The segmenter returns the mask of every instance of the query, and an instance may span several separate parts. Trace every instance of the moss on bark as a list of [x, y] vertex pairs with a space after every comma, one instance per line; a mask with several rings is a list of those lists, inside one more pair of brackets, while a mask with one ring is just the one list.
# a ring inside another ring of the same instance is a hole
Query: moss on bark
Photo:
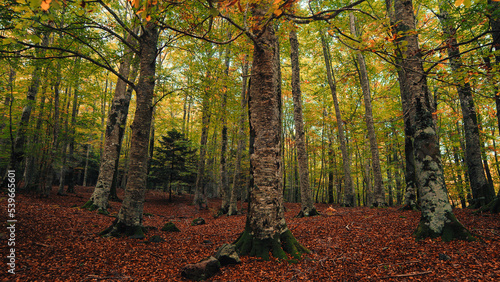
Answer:
[[287, 253], [294, 259], [300, 259], [303, 253], [311, 253], [308, 249], [304, 247], [296, 240], [291, 231], [287, 229], [288, 230], [281, 234], [276, 234], [273, 238], [261, 239], [256, 238], [246, 230], [241, 234], [234, 244], [240, 256], [244, 256], [246, 255], [255, 257], [259, 257], [265, 260], [270, 260], [270, 252], [274, 258], [288, 260]]
[[434, 238], [441, 237], [443, 241], [448, 242], [456, 239], [461, 240], [471, 241], [475, 241], [476, 239], [456, 218], [452, 212], [446, 213], [446, 219], [447, 219], [440, 233], [433, 231], [426, 220], [422, 219], [413, 234], [417, 241], [418, 240], [429, 238]]
[[478, 209], [475, 213], [489, 212], [494, 213], [499, 213], [500, 211], [500, 198], [498, 197], [495, 198], [495, 199], [486, 205]]
[[117, 219], [113, 222], [111, 226], [110, 226], [99, 234], [100, 236], [107, 237], [119, 237], [126, 236], [133, 239], [141, 239], [145, 238], [145, 234], [147, 231], [144, 227], [140, 226], [129, 226], [122, 222]]
[[100, 208], [96, 205], [94, 203], [92, 200], [88, 200], [82, 207], [84, 209], [86, 209], [90, 211], [94, 211], [97, 210], [98, 214], [107, 215], [109, 215], [109, 212], [105, 209]]

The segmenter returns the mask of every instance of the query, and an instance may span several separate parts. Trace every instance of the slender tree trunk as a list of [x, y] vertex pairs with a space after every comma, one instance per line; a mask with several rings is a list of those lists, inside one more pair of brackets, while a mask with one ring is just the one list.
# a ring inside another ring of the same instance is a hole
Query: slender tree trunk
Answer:
[[[344, 127], [337, 96], [336, 85], [335, 77], [331, 68], [330, 59], [329, 48], [327, 43], [323, 35], [321, 35], [322, 46], [323, 48], [323, 52], [326, 68], [328, 82], [331, 92], [334, 104], [336, 115], [338, 132], [340, 143], [341, 150], [342, 154], [344, 174], [344, 197], [343, 202], [344, 206], [353, 207], [355, 206], [354, 188], [352, 183], [351, 170], [351, 157], [348, 151], [346, 138], [345, 136]], [[340, 197], [340, 194], [337, 195]]]
[[309, 186], [308, 154], [305, 142], [305, 136], [302, 109], [302, 103], [300, 83], [299, 48], [296, 31], [292, 30], [289, 35], [289, 39], [291, 48], [292, 81], [291, 83], [292, 87], [293, 102], [294, 108], [294, 117], [296, 136], [296, 140], [295, 144], [297, 152], [297, 157], [299, 174], [301, 203], [301, 209], [297, 217], [305, 217], [317, 215], [319, 214], [315, 208], [311, 194], [311, 189]]
[[[276, 37], [272, 24], [264, 25], [260, 36], [254, 39], [254, 49], [252, 69], [252, 78], [249, 95], [250, 145], [251, 186], [249, 208], [245, 229], [236, 242], [236, 246], [240, 254], [260, 257], [268, 260], [270, 251], [275, 258], [286, 259], [286, 252], [295, 257], [300, 257], [301, 253], [310, 252], [299, 244], [287, 227], [284, 216], [282, 177], [281, 140], [281, 100], [277, 78], [279, 77], [277, 58], [279, 51]], [[256, 18], [262, 18], [269, 8], [260, 2], [252, 8], [252, 15]]]
[[195, 205], [200, 209], [204, 209], [208, 208], [208, 205], [205, 193], [205, 188], [204, 177], [205, 171], [206, 153], [208, 137], [209, 126], [211, 114], [210, 113], [210, 102], [209, 93], [204, 92], [203, 96], [202, 107], [202, 129], [200, 143], [200, 149], [196, 182], [195, 187], [195, 194], [193, 202], [193, 205]]
[[[410, 116], [414, 129], [414, 150], [418, 186], [421, 190], [421, 207], [422, 213], [420, 222], [414, 234], [417, 239], [421, 239], [429, 237], [441, 237], [445, 241], [456, 239], [472, 240], [472, 236], [455, 217], [448, 199], [443, 170], [433, 115], [434, 107], [431, 103], [430, 93], [427, 86], [427, 81], [424, 72], [416, 34], [409, 34], [405, 39], [407, 43], [404, 53], [405, 55], [402, 61], [406, 78], [411, 95], [412, 106], [415, 114]], [[404, 32], [413, 32], [415, 28], [415, 18], [411, 0], [394, 0], [395, 19], [398, 23], [397, 30]]]
[[[372, 203], [375, 207], [386, 206], [385, 196], [385, 192], [383, 184], [379, 153], [373, 117], [371, 99], [371, 94], [368, 73], [366, 66], [365, 58], [361, 51], [356, 52], [359, 76], [364, 99], [365, 111], [365, 120], [367, 128], [368, 137], [370, 144], [370, 150], [372, 157], [372, 165], [374, 181], [373, 194], [373, 201]], [[353, 13], [350, 13], [350, 27], [351, 33], [354, 37], [358, 36], [356, 28], [356, 19]]]
[[[404, 172], [406, 185], [406, 189], [403, 209], [408, 210], [415, 210], [419, 209], [417, 202], [418, 189], [415, 168], [413, 136], [413, 127], [411, 119], [414, 109], [411, 105], [410, 96], [411, 94], [403, 66], [403, 54], [401, 48], [397, 48], [395, 60], [396, 64], [400, 89], [404, 123], [405, 145], [405, 170]], [[399, 30], [404, 31], [397, 25], [398, 21], [395, 14], [393, 2], [396, 0], [386, 0], [386, 7], [390, 20], [392, 33], [397, 35]], [[407, 36], [403, 31], [394, 42], [398, 45], [405, 40]]]
[[152, 102], [154, 94], [155, 80], [156, 61], [158, 49], [157, 48], [159, 33], [158, 27], [151, 21], [142, 27], [142, 33], [139, 38], [139, 42], [140, 72], [138, 84], [136, 86], [137, 99], [134, 120], [131, 126], [132, 130], [129, 167], [128, 178], [126, 186], [124, 199], [116, 221], [107, 229], [100, 233], [102, 235], [120, 236], [124, 234], [133, 238], [144, 238], [144, 233], [142, 225], [144, 198], [146, 190], [147, 174], [148, 146], [152, 117]]
[[[221, 212], [226, 215], [229, 210], [231, 194], [229, 187], [228, 178], [228, 174], [226, 166], [226, 153], [228, 144], [227, 127], [227, 117], [226, 119], [227, 111], [227, 94], [228, 88], [226, 84], [222, 90], [222, 102], [221, 109], [222, 113], [221, 118], [222, 129], [221, 134], [221, 140], [220, 165], [220, 169], [219, 182], [221, 194], [222, 201], [221, 206]], [[230, 56], [230, 50], [228, 44], [226, 48], [225, 65], [225, 78], [224, 76], [225, 83], [228, 83], [229, 78]], [[228, 33], [228, 38], [230, 38], [232, 34]]]
[[245, 144], [245, 132], [246, 111], [248, 100], [247, 88], [248, 74], [248, 62], [245, 55], [245, 57], [242, 68], [242, 84], [241, 99], [240, 104], [241, 110], [239, 118], [238, 131], [237, 140], [238, 138], [237, 147], [234, 174], [232, 184], [230, 203], [228, 215], [235, 215], [238, 213], [237, 204], [237, 190], [239, 176], [241, 169], [241, 161]]
[[66, 195], [64, 189], [66, 181], [67, 163], [67, 157], [68, 159], [67, 153], [68, 149], [69, 125], [69, 108], [71, 100], [71, 89], [66, 88], [65, 98], [66, 102], [64, 121], [64, 134], [62, 140], [62, 145], [61, 152], [62, 163], [60, 171], [59, 186], [58, 190], [57, 195]]
[[68, 184], [67, 193], [74, 193], [75, 181], [75, 166], [77, 163], [74, 157], [75, 144], [76, 124], [76, 118], [78, 114], [78, 105], [79, 107], [78, 94], [79, 94], [78, 89], [79, 86], [77, 82], [76, 88], [75, 86], [73, 101], [71, 122], [70, 139], [68, 157], [69, 161], [68, 172], [68, 179], [69, 177]]
[[[16, 174], [22, 176], [24, 173], [24, 163], [26, 151], [27, 135], [28, 128], [32, 111], [36, 103], [36, 97], [38, 93], [42, 77], [42, 65], [39, 61], [35, 60], [35, 66], [31, 78], [30, 85], [26, 94], [26, 102], [22, 111], [12, 149], [10, 157], [9, 170], [14, 170]], [[47, 47], [49, 44], [49, 33], [44, 33], [41, 44], [42, 47]], [[36, 57], [41, 58], [45, 57], [46, 50], [36, 48]], [[7, 187], [7, 182], [8, 178], [6, 173], [3, 179], [1, 187]], [[18, 183], [21, 179], [20, 177], [17, 179]]]
[[[107, 208], [109, 204], [108, 201], [114, 174], [116, 169], [116, 165], [120, 155], [121, 143], [126, 124], [126, 120], [128, 113], [131, 96], [131, 92], [127, 92], [127, 83], [119, 78], [116, 84], [114, 96], [108, 115], [106, 129], [104, 149], [102, 152], [98, 179], [94, 191], [89, 200], [82, 206], [92, 211], [97, 209], [99, 213], [108, 214]], [[130, 68], [134, 54], [128, 49], [120, 65], [119, 72], [124, 78], [129, 78]], [[126, 41], [133, 44], [133, 37], [129, 34]]]
[[[484, 171], [481, 154], [481, 145], [478, 121], [470, 83], [462, 81], [456, 87], [458, 92], [462, 111], [465, 136], [465, 157], [468, 170], [469, 179], [474, 201], [474, 207], [478, 208], [487, 204], [495, 197], [494, 193], [489, 193], [488, 184]], [[440, 13], [438, 17], [442, 26], [443, 32], [447, 37], [447, 50], [450, 62], [452, 73], [456, 76], [460, 76], [461, 58], [456, 35], [457, 30], [449, 16], [448, 12], [450, 8], [448, 3], [440, 1]]]

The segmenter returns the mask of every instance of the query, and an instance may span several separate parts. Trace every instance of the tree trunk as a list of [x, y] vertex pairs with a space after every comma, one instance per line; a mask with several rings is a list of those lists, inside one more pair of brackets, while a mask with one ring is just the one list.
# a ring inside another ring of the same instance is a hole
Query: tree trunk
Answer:
[[296, 140], [295, 144], [297, 152], [297, 157], [299, 174], [301, 203], [301, 209], [297, 217], [305, 217], [317, 215], [319, 214], [315, 208], [311, 194], [311, 189], [309, 183], [308, 156], [305, 141], [304, 122], [303, 122], [301, 90], [300, 85], [299, 47], [296, 31], [292, 30], [289, 35], [291, 53], [292, 77], [291, 86], [292, 84], [292, 90], [294, 110], [294, 117], [296, 136]]
[[[110, 193], [110, 189], [118, 160], [120, 155], [121, 143], [123, 139], [123, 133], [125, 129], [131, 96], [131, 92], [127, 91], [127, 83], [119, 78], [116, 84], [115, 91], [110, 110], [109, 110], [106, 128], [105, 141], [104, 149], [101, 158], [99, 173], [95, 189], [89, 200], [83, 207], [92, 211], [97, 209], [99, 213], [108, 214], [107, 208], [109, 204], [108, 200]], [[128, 48], [119, 68], [119, 73], [125, 78], [129, 77], [131, 63], [134, 55]], [[126, 41], [133, 43], [133, 37], [129, 34]]]
[[[462, 79], [456, 87], [459, 97], [462, 111], [465, 136], [465, 156], [468, 174], [474, 202], [474, 207], [478, 208], [487, 204], [495, 197], [494, 193], [489, 193], [488, 184], [484, 171], [481, 154], [481, 143], [480, 139], [478, 121], [475, 107], [470, 84]], [[448, 3], [440, 1], [440, 13], [438, 16], [444, 33], [447, 38], [447, 52], [449, 57], [452, 73], [456, 76], [461, 76], [459, 74], [462, 63], [456, 35], [457, 30], [449, 16], [448, 12], [450, 8]]]
[[67, 99], [66, 104], [64, 120], [64, 137], [62, 141], [61, 155], [62, 161], [61, 169], [60, 170], [59, 187], [57, 195], [66, 195], [64, 189], [66, 181], [67, 163], [68, 156], [67, 153], [68, 149], [69, 123], [69, 108], [71, 100], [71, 88], [67, 88], [65, 92], [65, 99]]
[[[277, 40], [272, 24], [264, 25], [260, 36], [254, 39], [254, 49], [252, 69], [252, 78], [249, 97], [250, 143], [250, 163], [252, 175], [249, 208], [245, 229], [235, 243], [241, 255], [256, 256], [268, 260], [270, 251], [277, 258], [286, 259], [286, 252], [297, 258], [302, 254], [309, 251], [299, 244], [287, 227], [284, 216], [282, 185], [281, 134], [281, 99], [278, 95], [279, 89], [277, 82], [278, 73], [276, 56], [278, 55]], [[252, 15], [257, 18], [263, 17], [268, 7], [257, 4], [252, 10]]]
[[159, 31], [158, 27], [152, 22], [148, 22], [142, 29], [142, 33], [139, 38], [140, 75], [136, 90], [137, 95], [136, 110], [133, 122], [131, 126], [132, 132], [128, 178], [126, 186], [124, 199], [120, 210], [114, 223], [107, 229], [100, 233], [103, 235], [118, 236], [122, 234], [136, 238], [144, 238], [144, 233], [142, 225], [144, 197], [146, 192], [148, 147], [152, 116], [152, 100], [154, 95], [155, 77], [155, 72]]
[[[193, 202], [193, 205], [195, 205], [200, 209], [208, 208], [208, 205], [205, 193], [204, 173], [205, 173], [206, 152], [208, 137], [209, 126], [211, 114], [210, 113], [210, 101], [209, 94], [205, 91], [203, 95], [202, 108], [202, 130], [200, 142], [200, 149], [196, 182], [195, 187], [195, 194]], [[208, 80], [208, 74], [207, 77]]]
[[[221, 113], [221, 122], [222, 126], [221, 137], [220, 167], [219, 183], [220, 187], [222, 201], [221, 206], [221, 212], [226, 215], [229, 210], [231, 194], [229, 187], [226, 164], [226, 153], [228, 144], [227, 127], [227, 117], [226, 119], [227, 111], [227, 94], [228, 88], [225, 84], [223, 88], [222, 98]], [[230, 50], [228, 44], [226, 48], [225, 63], [225, 83], [228, 83], [229, 79], [230, 55]], [[228, 33], [228, 38], [230, 38], [232, 34]]]
[[[403, 69], [411, 95], [411, 100], [414, 114], [410, 115], [411, 121], [414, 126], [414, 152], [418, 185], [421, 190], [421, 207], [422, 213], [420, 222], [414, 233], [417, 240], [429, 237], [441, 237], [445, 241], [456, 239], [472, 240], [472, 236], [468, 231], [454, 216], [447, 194], [434, 120], [432, 115], [434, 111], [423, 68], [421, 55], [419, 50], [417, 36], [408, 34], [405, 39], [407, 43], [402, 62]], [[415, 19], [411, 0], [395, 0], [394, 6], [395, 12], [395, 19], [398, 23], [397, 29], [404, 32], [413, 32], [415, 28]]]
[[[333, 72], [331, 68], [329, 48], [327, 43], [323, 35], [321, 35], [322, 46], [323, 48], [323, 52], [326, 68], [328, 82], [331, 92], [334, 104], [336, 115], [338, 132], [343, 162], [344, 178], [344, 194], [343, 205], [349, 207], [354, 207], [355, 205], [354, 188], [352, 183], [351, 170], [351, 157], [348, 151], [343, 122], [338, 101], [336, 87], [336, 83], [335, 78]], [[340, 197], [340, 194], [337, 195]]]
[[76, 130], [75, 132], [76, 124], [76, 118], [78, 114], [79, 103], [78, 98], [78, 82], [76, 87], [75, 87], [73, 100], [72, 111], [70, 138], [68, 157], [69, 161], [68, 172], [68, 179], [69, 177], [68, 184], [67, 193], [74, 193], [75, 181], [75, 165], [77, 165], [77, 161], [74, 157], [75, 142], [75, 138]]
[[[404, 200], [404, 205], [402, 209], [407, 210], [415, 210], [419, 209], [417, 202], [417, 197], [418, 191], [415, 167], [413, 136], [413, 126], [411, 123], [411, 115], [414, 110], [411, 106], [410, 95], [411, 95], [403, 66], [403, 56], [401, 48], [396, 48], [395, 56], [396, 55], [395, 61], [398, 75], [404, 123], [405, 145], [405, 171], [404, 171], [406, 186], [406, 190]], [[406, 39], [408, 35], [397, 25], [397, 21], [394, 9], [393, 0], [386, 0], [386, 9], [390, 19], [392, 32], [394, 34], [398, 34], [398, 30], [402, 32], [395, 41], [396, 44], [399, 44]]]
[[[373, 199], [372, 204], [376, 207], [386, 206], [385, 196], [385, 192], [383, 184], [379, 153], [373, 117], [371, 99], [371, 94], [369, 81], [365, 58], [361, 51], [356, 52], [358, 66], [359, 76], [364, 99], [365, 111], [365, 121], [367, 128], [367, 132], [370, 145], [370, 150], [372, 157], [372, 165], [374, 181], [373, 194]], [[356, 19], [353, 13], [349, 13], [350, 21], [350, 27], [351, 33], [354, 37], [358, 36], [356, 28]]]
[[[36, 103], [36, 97], [38, 93], [41, 81], [42, 67], [41, 61], [35, 61], [35, 66], [31, 78], [30, 84], [26, 96], [26, 103], [22, 111], [12, 149], [10, 157], [9, 170], [14, 170], [17, 175], [24, 175], [24, 164], [26, 147], [27, 133], [31, 115], [31, 113]], [[44, 33], [41, 44], [42, 47], [47, 47], [49, 44], [49, 33]], [[45, 57], [45, 49], [36, 48], [36, 57], [41, 58]], [[1, 187], [7, 187], [7, 182], [8, 178], [6, 173], [3, 179]], [[19, 182], [22, 178], [20, 177], [16, 180]]]
[[[235, 215], [238, 213], [237, 204], [237, 190], [239, 176], [241, 169], [241, 161], [243, 152], [245, 145], [245, 129], [246, 111], [248, 100], [247, 88], [248, 74], [248, 62], [246, 56], [245, 57], [242, 68], [242, 83], [241, 100], [240, 104], [241, 110], [239, 118], [238, 131], [237, 139], [238, 139], [236, 155], [234, 175], [233, 177], [231, 193], [230, 204], [229, 208], [228, 215]], [[239, 189], [243, 190], [242, 188]]]

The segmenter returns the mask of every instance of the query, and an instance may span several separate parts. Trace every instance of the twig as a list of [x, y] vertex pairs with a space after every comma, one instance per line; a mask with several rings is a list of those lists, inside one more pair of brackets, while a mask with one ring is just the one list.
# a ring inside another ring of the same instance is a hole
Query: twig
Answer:
[[401, 265], [405, 264], [416, 263], [420, 262], [419, 260], [416, 260], [412, 261], [408, 261], [397, 263], [385, 263], [374, 265], [371, 266], [383, 266], [388, 265], [386, 266], [391, 265]]
[[432, 271], [425, 271], [427, 272], [422, 272], [412, 273], [396, 275], [381, 277], [380, 279], [394, 278], [403, 277], [409, 277], [413, 276], [424, 275], [432, 273]]
[[101, 277], [97, 275], [91, 275], [91, 274], [87, 276], [87, 279], [95, 279], [99, 280], [116, 279], [132, 279], [132, 277], [128, 276], [116, 277], [118, 276], [111, 276]]
[[34, 242], [35, 245], [46, 247], [51, 247], [53, 246], [47, 245], [42, 243]]

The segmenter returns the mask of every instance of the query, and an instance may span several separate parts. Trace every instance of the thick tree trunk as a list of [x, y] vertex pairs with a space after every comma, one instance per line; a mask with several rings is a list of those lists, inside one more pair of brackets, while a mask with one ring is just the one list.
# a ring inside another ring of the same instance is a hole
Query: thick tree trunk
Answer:
[[[103, 152], [101, 159], [98, 179], [94, 191], [89, 200], [83, 207], [92, 211], [97, 210], [101, 213], [108, 214], [108, 200], [110, 193], [110, 189], [118, 160], [120, 155], [121, 143], [123, 139], [123, 133], [125, 129], [131, 96], [131, 92], [127, 92], [127, 83], [119, 78], [116, 84], [115, 91], [110, 110], [109, 110], [106, 128], [105, 141]], [[134, 55], [129, 49], [125, 55], [119, 67], [119, 73], [125, 78], [129, 77], [131, 63]], [[127, 40], [129, 43], [133, 43], [133, 35], [128, 35]]]
[[303, 122], [301, 90], [300, 85], [299, 46], [296, 31], [292, 30], [289, 35], [291, 54], [292, 78], [291, 82], [294, 108], [294, 117], [296, 136], [296, 140], [295, 144], [297, 152], [297, 157], [299, 174], [301, 203], [301, 209], [297, 217], [305, 217], [317, 215], [319, 214], [315, 208], [311, 194], [311, 189], [309, 183], [308, 156], [305, 141], [304, 122]]
[[[228, 215], [235, 215], [238, 213], [237, 204], [237, 190], [239, 176], [241, 169], [241, 161], [243, 152], [245, 145], [245, 131], [246, 111], [248, 100], [247, 88], [248, 74], [248, 62], [245, 57], [243, 64], [242, 71], [242, 84], [241, 99], [240, 103], [241, 111], [239, 119], [237, 140], [238, 138], [237, 147], [234, 174], [232, 184], [230, 203], [229, 208]], [[242, 188], [239, 189], [243, 190]]]
[[[323, 48], [323, 52], [326, 68], [328, 82], [331, 92], [336, 114], [338, 133], [340, 144], [343, 162], [344, 178], [344, 195], [343, 204], [344, 206], [353, 207], [355, 206], [355, 201], [354, 188], [352, 183], [351, 170], [351, 157], [348, 151], [346, 137], [345, 135], [343, 121], [341, 115], [340, 108], [337, 96], [335, 78], [332, 70], [331, 69], [329, 48], [327, 43], [323, 35], [321, 35], [322, 46]], [[337, 195], [340, 197], [340, 194]]]
[[[495, 197], [494, 193], [489, 193], [488, 183], [484, 172], [481, 154], [481, 143], [480, 139], [478, 121], [475, 107], [470, 84], [462, 80], [456, 87], [459, 97], [462, 111], [465, 136], [465, 157], [468, 170], [470, 185], [474, 201], [474, 207], [478, 208], [487, 204]], [[449, 16], [448, 12], [450, 8], [448, 2], [440, 1], [440, 13], [438, 16], [444, 33], [447, 37], [447, 52], [449, 57], [450, 65], [452, 72], [455, 76], [460, 76], [461, 58], [456, 35], [457, 30]]]
[[[371, 94], [368, 73], [364, 56], [360, 51], [356, 52], [358, 66], [359, 76], [364, 99], [365, 111], [365, 121], [367, 128], [368, 137], [370, 145], [370, 150], [372, 157], [372, 165], [374, 181], [372, 204], [376, 207], [386, 206], [385, 196], [385, 192], [383, 184], [379, 153], [377, 139], [374, 124], [371, 100]], [[356, 19], [353, 13], [350, 13], [350, 27], [351, 33], [354, 37], [358, 36], [356, 28]]]
[[148, 144], [149, 140], [152, 116], [152, 100], [154, 95], [155, 75], [159, 29], [153, 22], [148, 22], [142, 29], [142, 33], [139, 39], [140, 74], [138, 83], [136, 86], [137, 99], [135, 116], [131, 127], [132, 131], [128, 179], [127, 182], [124, 199], [116, 221], [107, 229], [100, 233], [103, 235], [118, 236], [123, 234], [136, 238], [144, 238], [144, 234], [142, 225], [144, 197], [146, 192], [148, 149]]
[[[249, 97], [250, 141], [250, 162], [252, 177], [249, 208], [245, 230], [236, 241], [236, 246], [241, 255], [249, 255], [269, 259], [269, 253], [278, 258], [286, 259], [286, 252], [298, 258], [303, 253], [308, 251], [297, 242], [285, 223], [283, 201], [281, 159], [281, 97], [278, 96], [279, 90], [277, 83], [278, 74], [276, 61], [277, 51], [277, 40], [272, 24], [264, 26], [260, 36], [255, 38], [252, 71], [252, 77]], [[262, 18], [267, 10], [266, 6], [257, 6], [252, 9], [253, 17]]]
[[[415, 114], [410, 116], [414, 129], [414, 152], [418, 185], [421, 190], [421, 207], [422, 213], [420, 222], [414, 234], [417, 239], [440, 237], [445, 241], [456, 239], [474, 239], [468, 231], [454, 216], [447, 194], [434, 120], [432, 115], [434, 111], [424, 72], [416, 35], [407, 35], [406, 40], [407, 44], [404, 52], [405, 56], [402, 61], [409, 89], [412, 96], [411, 103]], [[415, 30], [415, 19], [411, 0], [395, 0], [394, 6], [395, 12], [395, 19], [398, 23], [398, 29], [407, 32]]]

